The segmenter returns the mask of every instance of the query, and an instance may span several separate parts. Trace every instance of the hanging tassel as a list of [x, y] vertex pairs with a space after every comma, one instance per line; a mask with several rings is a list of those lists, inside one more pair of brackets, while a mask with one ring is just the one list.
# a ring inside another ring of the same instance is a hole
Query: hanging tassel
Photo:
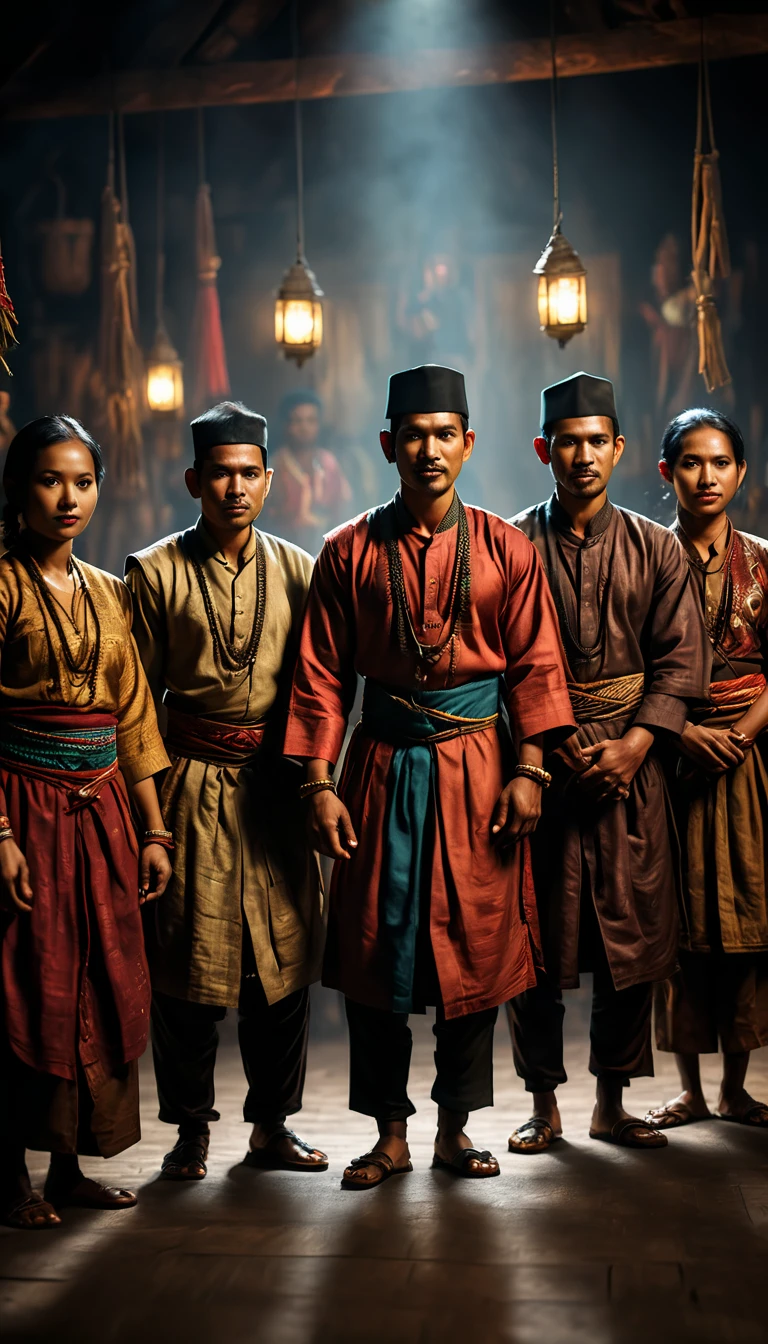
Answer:
[[[702, 19], [702, 42], [699, 73], [697, 127], [692, 203], [692, 227], [693, 279], [696, 295], [699, 354], [699, 369], [709, 393], [731, 382], [723, 344], [721, 325], [714, 297], [715, 280], [730, 276], [730, 257], [723, 213], [718, 152], [715, 145], [708, 72], [704, 52]], [[703, 149], [703, 115], [706, 108], [710, 149], [706, 154]]]
[[15, 332], [18, 323], [13, 304], [7, 291], [2, 254], [0, 257], [0, 364], [11, 377], [11, 371], [4, 357], [10, 350], [19, 344]]
[[143, 360], [134, 335], [134, 302], [135, 278], [133, 241], [131, 231], [123, 215], [123, 208], [114, 191], [114, 163], [111, 145], [108, 178], [102, 197], [102, 230], [101, 234], [102, 298], [100, 329], [100, 365], [105, 393], [105, 405], [110, 455], [110, 472], [118, 497], [125, 499], [135, 499], [145, 487], [141, 426]]
[[196, 414], [206, 409], [213, 403], [231, 394], [227, 366], [217, 281], [221, 260], [217, 254], [210, 186], [205, 180], [204, 143], [204, 130], [201, 110], [198, 121], [199, 181], [195, 210], [196, 258], [198, 284], [193, 317], [191, 351], [189, 360], [192, 372], [192, 407]]

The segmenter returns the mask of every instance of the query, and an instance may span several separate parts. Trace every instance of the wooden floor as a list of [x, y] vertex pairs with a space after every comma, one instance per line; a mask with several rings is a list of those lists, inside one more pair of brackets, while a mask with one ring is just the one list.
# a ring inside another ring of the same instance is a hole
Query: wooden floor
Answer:
[[[367, 1121], [346, 1111], [346, 1049], [341, 1039], [314, 1043], [299, 1133], [328, 1150], [332, 1166], [327, 1174], [260, 1173], [240, 1166], [249, 1131], [239, 1118], [245, 1087], [230, 1032], [221, 1051], [218, 1100], [224, 1118], [215, 1129], [208, 1180], [198, 1185], [170, 1185], [155, 1179], [172, 1131], [157, 1121], [151, 1071], [144, 1069], [144, 1142], [109, 1163], [83, 1163], [91, 1174], [139, 1189], [139, 1208], [116, 1214], [70, 1213], [58, 1231], [36, 1234], [0, 1231], [0, 1325], [3, 1341], [63, 1341], [74, 1344], [405, 1344], [658, 1344], [665, 1341], [753, 1344], [768, 1339], [766, 1264], [768, 1225], [768, 1135], [715, 1120], [677, 1132], [661, 1154], [620, 1151], [587, 1138], [592, 1088], [587, 1072], [583, 996], [570, 996], [569, 1084], [561, 1093], [567, 1140], [548, 1155], [524, 1158], [506, 1153], [506, 1134], [527, 1112], [524, 1092], [512, 1069], [505, 1022], [497, 1031], [497, 1105], [476, 1115], [471, 1134], [478, 1146], [490, 1146], [502, 1161], [499, 1179], [471, 1183], [429, 1170], [434, 1108], [429, 1099], [432, 1060], [429, 1024], [416, 1018], [412, 1096], [419, 1109], [411, 1130], [415, 1172], [370, 1193], [344, 1192], [338, 1184], [344, 1162], [367, 1147], [372, 1134]], [[639, 1113], [674, 1090], [672, 1069], [662, 1056], [656, 1077], [631, 1088], [632, 1107]], [[754, 1056], [752, 1091], [768, 1098], [768, 1049]], [[717, 1060], [706, 1067], [709, 1094], [716, 1097]]]

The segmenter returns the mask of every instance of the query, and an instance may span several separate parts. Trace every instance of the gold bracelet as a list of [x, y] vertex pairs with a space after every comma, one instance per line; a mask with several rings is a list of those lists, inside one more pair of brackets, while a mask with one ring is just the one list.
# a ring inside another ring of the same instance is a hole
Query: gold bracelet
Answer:
[[150, 837], [161, 838], [171, 840], [173, 839], [173, 831], [157, 828], [156, 828], [154, 829], [146, 829], [143, 834], [145, 838]]
[[322, 779], [313, 781], [309, 781], [300, 786], [299, 791], [300, 800], [304, 800], [322, 791], [331, 791], [336, 795], [336, 785], [334, 779], [327, 777]]
[[543, 788], [548, 788], [553, 780], [551, 774], [542, 767], [526, 763], [519, 763], [514, 770], [514, 776], [522, 776], [530, 778], [537, 783]]
[[0, 830], [0, 843], [6, 840], [10, 839], [14, 839], [14, 834], [11, 828], [9, 827]]

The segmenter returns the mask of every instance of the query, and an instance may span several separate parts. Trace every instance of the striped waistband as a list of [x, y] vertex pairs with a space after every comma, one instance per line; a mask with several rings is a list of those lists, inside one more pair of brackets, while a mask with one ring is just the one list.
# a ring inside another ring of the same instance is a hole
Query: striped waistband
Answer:
[[0, 716], [0, 758], [9, 763], [49, 771], [60, 771], [68, 773], [93, 772], [99, 773], [111, 767], [117, 759], [116, 738], [117, 721], [110, 716], [98, 715], [100, 723], [90, 727], [86, 715], [81, 724], [71, 726], [32, 716]]
[[638, 709], [643, 700], [645, 692], [645, 673], [637, 673], [585, 683], [568, 682], [567, 686], [575, 719], [579, 723], [608, 720], [624, 717]]

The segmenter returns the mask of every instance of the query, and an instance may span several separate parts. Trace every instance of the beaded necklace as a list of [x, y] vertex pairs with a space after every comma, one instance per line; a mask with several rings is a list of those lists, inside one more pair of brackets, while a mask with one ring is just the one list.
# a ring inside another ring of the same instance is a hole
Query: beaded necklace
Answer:
[[189, 554], [195, 576], [203, 601], [207, 621], [213, 642], [214, 656], [219, 666], [233, 674], [239, 671], [252, 671], [258, 652], [264, 624], [266, 601], [266, 554], [260, 535], [255, 532], [256, 596], [254, 620], [249, 641], [244, 648], [238, 649], [223, 628], [202, 566], [190, 547]]
[[[73, 554], [68, 561], [68, 573], [74, 576], [82, 592], [84, 604], [84, 627], [78, 653], [73, 653], [57, 610], [58, 604], [51, 593], [41, 570], [34, 557], [20, 548], [18, 556], [30, 579], [39, 605], [54, 626], [72, 690], [78, 691], [84, 686], [88, 687], [87, 706], [93, 705], [95, 699], [98, 673], [101, 659], [101, 629], [91, 591], [85, 575]], [[58, 669], [59, 665], [46, 623], [46, 631], [54, 676], [54, 684], [60, 690], [61, 684]], [[89, 616], [93, 624], [94, 638], [92, 642], [88, 639]]]
[[385, 542], [398, 642], [401, 652], [408, 656], [416, 654], [417, 660], [414, 674], [417, 682], [425, 681], [430, 671], [440, 660], [446, 648], [450, 645], [449, 682], [453, 677], [456, 668], [457, 650], [461, 627], [469, 610], [471, 590], [470, 538], [465, 508], [456, 493], [453, 502], [435, 533], [446, 531], [457, 525], [457, 543], [451, 585], [449, 608], [446, 622], [449, 632], [443, 641], [435, 645], [421, 643], [416, 634], [409, 606], [398, 539], [393, 537]]

